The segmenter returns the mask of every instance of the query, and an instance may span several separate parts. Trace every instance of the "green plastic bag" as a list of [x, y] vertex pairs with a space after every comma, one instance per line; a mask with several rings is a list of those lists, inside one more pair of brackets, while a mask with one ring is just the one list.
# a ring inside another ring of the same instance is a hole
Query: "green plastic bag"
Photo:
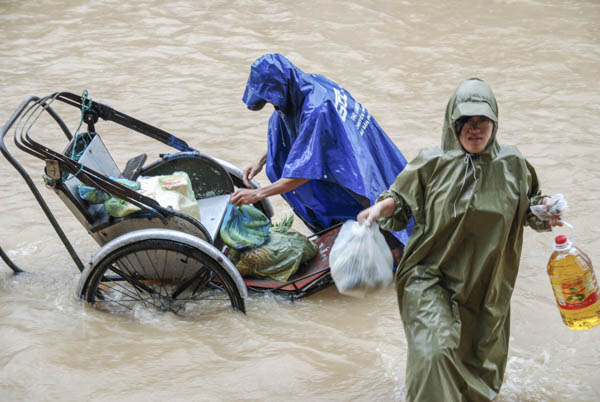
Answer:
[[101, 190], [91, 186], [87, 186], [79, 183], [78, 188], [79, 197], [86, 201], [87, 201], [91, 204], [99, 204], [104, 202], [110, 198], [109, 194]]
[[285, 226], [278, 228], [271, 228], [269, 237], [266, 243], [256, 248], [242, 251], [231, 250], [229, 257], [232, 262], [236, 265], [242, 276], [256, 276], [275, 280], [285, 282], [297, 271], [301, 264], [308, 261], [316, 256], [318, 252], [318, 248], [312, 241], [302, 234], [288, 229], [290, 228]]
[[109, 216], [116, 217], [123, 217], [140, 210], [140, 208], [120, 198], [112, 196], [104, 202], [104, 207], [105, 211]]
[[[110, 196], [104, 203], [104, 209], [106, 213], [110, 216], [117, 217], [123, 217], [132, 213], [136, 212], [140, 210], [140, 208], [115, 196]], [[135, 191], [139, 190], [140, 186], [138, 182], [122, 178], [115, 178], [111, 177], [111, 179]]]
[[[81, 199], [85, 200], [91, 204], [98, 204], [103, 203], [109, 199], [111, 195], [97, 188], [79, 183], [78, 186], [78, 193]], [[139, 190], [140, 187], [139, 184], [134, 181], [124, 178], [110, 177], [110, 179], [119, 183], [135, 191]]]
[[234, 249], [239, 250], [258, 247], [266, 242], [269, 236], [270, 220], [258, 209], [251, 205], [245, 205], [237, 207], [229, 202], [220, 231], [223, 242]]

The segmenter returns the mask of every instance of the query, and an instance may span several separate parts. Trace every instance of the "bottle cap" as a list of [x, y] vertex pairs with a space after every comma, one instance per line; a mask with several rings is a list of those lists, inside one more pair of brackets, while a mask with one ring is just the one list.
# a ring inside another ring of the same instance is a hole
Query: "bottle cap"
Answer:
[[569, 249], [572, 245], [572, 244], [568, 239], [566, 235], [559, 235], [554, 238], [554, 250], [559, 251], [563, 251]]

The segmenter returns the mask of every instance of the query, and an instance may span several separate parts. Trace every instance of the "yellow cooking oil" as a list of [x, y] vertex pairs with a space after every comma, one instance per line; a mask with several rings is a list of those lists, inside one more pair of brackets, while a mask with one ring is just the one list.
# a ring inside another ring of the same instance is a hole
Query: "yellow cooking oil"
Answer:
[[549, 260], [547, 269], [562, 320], [570, 328], [576, 330], [587, 330], [600, 324], [600, 292], [591, 261], [587, 255], [571, 243], [565, 235], [555, 236], [554, 245], [554, 251]]

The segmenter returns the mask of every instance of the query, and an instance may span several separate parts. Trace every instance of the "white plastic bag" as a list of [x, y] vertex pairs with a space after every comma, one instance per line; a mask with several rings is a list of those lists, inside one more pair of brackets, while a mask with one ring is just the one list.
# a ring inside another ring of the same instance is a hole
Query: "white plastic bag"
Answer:
[[339, 292], [351, 296], [362, 297], [375, 290], [389, 286], [393, 278], [393, 257], [383, 235], [380, 231], [378, 225], [374, 223], [369, 226], [365, 224], [361, 225], [357, 222], [349, 220], [344, 223], [329, 254], [329, 262], [332, 278]]
[[200, 221], [200, 212], [192, 187], [188, 174], [184, 172], [177, 171], [170, 175], [142, 177], [138, 178], [141, 187], [139, 192], [144, 195], [154, 199], [163, 207], [169, 207], [187, 214]]
[[532, 206], [530, 208], [533, 214], [542, 220], [546, 221], [550, 219], [548, 214], [559, 216], [568, 210], [568, 205], [566, 200], [562, 193], [559, 193], [552, 196], [549, 201], [550, 206], [549, 210], [546, 210], [546, 206], [543, 204]]

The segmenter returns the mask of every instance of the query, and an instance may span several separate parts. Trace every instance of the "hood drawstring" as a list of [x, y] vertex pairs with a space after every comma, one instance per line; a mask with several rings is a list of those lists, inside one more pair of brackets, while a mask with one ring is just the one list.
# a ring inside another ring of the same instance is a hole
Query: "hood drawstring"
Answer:
[[455, 200], [454, 205], [454, 213], [453, 217], [456, 217], [456, 204], [462, 192], [463, 187], [464, 187], [469, 170], [469, 165], [471, 165], [473, 169], [473, 176], [476, 183], [478, 179], [478, 178], [476, 174], [476, 166], [471, 153], [466, 153], [464, 160], [465, 168], [465, 174], [458, 194]]

